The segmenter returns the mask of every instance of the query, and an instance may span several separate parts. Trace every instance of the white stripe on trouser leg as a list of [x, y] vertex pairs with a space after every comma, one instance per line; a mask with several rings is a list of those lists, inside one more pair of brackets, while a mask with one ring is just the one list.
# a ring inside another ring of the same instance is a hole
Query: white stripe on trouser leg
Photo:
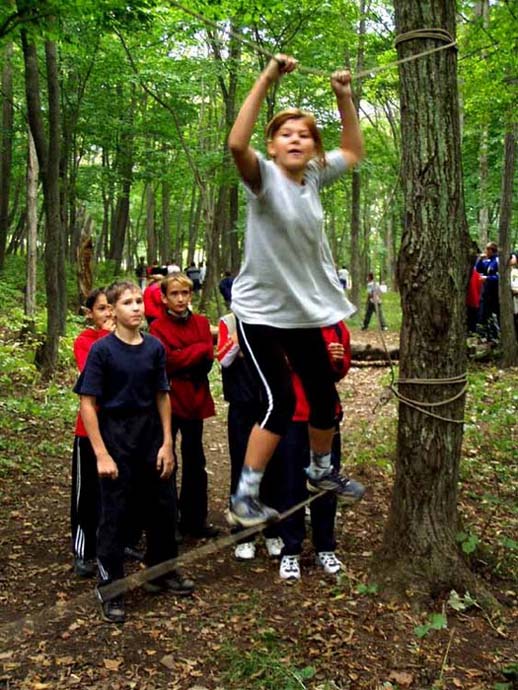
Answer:
[[267, 394], [268, 406], [266, 414], [262, 422], [259, 424], [260, 428], [264, 428], [273, 410], [273, 396], [271, 390], [265, 377], [262, 372], [251, 348], [245, 334], [240, 321], [238, 321], [238, 324], [241, 334], [253, 361], [259, 376], [265, 388]]
[[76, 456], [76, 510], [79, 511], [79, 505], [81, 485], [81, 446], [79, 437], [75, 438], [77, 451]]

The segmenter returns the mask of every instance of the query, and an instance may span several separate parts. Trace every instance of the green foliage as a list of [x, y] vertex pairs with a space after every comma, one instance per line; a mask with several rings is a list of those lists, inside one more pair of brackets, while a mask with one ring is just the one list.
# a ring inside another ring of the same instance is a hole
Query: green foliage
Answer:
[[435, 630], [441, 630], [447, 628], [447, 619], [444, 613], [432, 613], [428, 615], [428, 616], [424, 624], [414, 628], [414, 632], [416, 636], [420, 638], [424, 638], [430, 631]]
[[316, 672], [314, 666], [294, 666], [286, 657], [286, 643], [280, 638], [275, 630], [270, 628], [260, 631], [256, 638], [251, 641], [249, 650], [226, 643], [217, 653], [220, 662], [226, 669], [222, 679], [227, 684], [248, 690], [299, 690], [306, 687], [304, 682], [313, 678]]
[[459, 532], [456, 536], [456, 541], [460, 543], [463, 552], [468, 555], [473, 553], [477, 547], [479, 543], [479, 538], [475, 535], [471, 533]]

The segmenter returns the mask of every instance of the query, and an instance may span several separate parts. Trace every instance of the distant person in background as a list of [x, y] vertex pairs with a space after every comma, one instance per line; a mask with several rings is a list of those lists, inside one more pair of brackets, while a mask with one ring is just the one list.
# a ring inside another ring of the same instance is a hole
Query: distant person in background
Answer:
[[230, 307], [232, 296], [232, 287], [234, 279], [232, 276], [231, 272], [227, 270], [219, 284], [219, 290], [225, 301], [227, 308], [231, 308]]
[[196, 265], [193, 260], [188, 267], [185, 272], [188, 278], [192, 281], [193, 287], [193, 292], [195, 293], [199, 292], [201, 288], [200, 269]]
[[345, 291], [350, 288], [350, 275], [348, 270], [344, 264], [337, 272], [340, 283]]
[[518, 340], [518, 252], [514, 251], [511, 255], [510, 260], [510, 281], [511, 289], [513, 297], [513, 303], [514, 321], [516, 336]]
[[200, 282], [203, 287], [203, 283], [204, 285], [206, 274], [206, 264], [203, 262], [199, 262], [198, 267], [199, 265], [200, 273]]
[[140, 257], [137, 265], [135, 270], [135, 274], [138, 280], [139, 287], [144, 290], [146, 286], [146, 268], [145, 261], [144, 257]]
[[379, 319], [382, 330], [388, 330], [386, 324], [383, 313], [381, 301], [382, 292], [380, 286], [374, 279], [373, 273], [369, 273], [367, 277], [367, 297], [366, 312], [361, 330], [367, 330], [372, 316], [377, 310], [379, 315]]
[[167, 275], [176, 274], [181, 273], [181, 267], [172, 259], [170, 259], [168, 264], [167, 265]]
[[479, 258], [475, 267], [480, 274], [483, 282], [483, 286], [480, 306], [479, 319], [479, 327], [481, 335], [490, 342], [497, 342], [499, 337], [499, 267], [498, 246], [495, 242], [491, 242], [486, 245], [485, 251]]
[[160, 285], [163, 278], [162, 274], [156, 273], [149, 277], [148, 282], [148, 286], [143, 293], [144, 309], [145, 317], [148, 324], [149, 325], [156, 319], [162, 316], [165, 312]]
[[478, 318], [480, 309], [481, 293], [482, 293], [483, 283], [480, 273], [476, 270], [475, 265], [476, 257], [474, 257], [473, 264], [466, 297], [467, 323], [468, 335], [475, 335], [477, 331]]

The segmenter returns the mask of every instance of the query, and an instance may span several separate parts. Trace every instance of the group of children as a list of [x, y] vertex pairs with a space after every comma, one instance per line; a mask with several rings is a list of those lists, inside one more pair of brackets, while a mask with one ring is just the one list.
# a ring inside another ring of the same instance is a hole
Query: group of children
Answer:
[[[335, 554], [334, 525], [337, 495], [350, 504], [362, 498], [365, 489], [360, 483], [339, 474], [340, 444], [338, 425], [341, 413], [335, 382], [346, 373], [350, 360], [349, 335], [342, 321], [353, 311], [338, 280], [325, 234], [319, 192], [361, 159], [364, 150], [352, 98], [349, 72], [335, 72], [331, 79], [342, 123], [340, 148], [325, 155], [314, 117], [295, 108], [274, 116], [267, 129], [269, 162], [249, 146], [252, 132], [267, 91], [274, 82], [297, 67], [295, 59], [279, 54], [267, 64], [244, 102], [229, 137], [229, 147], [247, 191], [249, 209], [244, 259], [232, 291], [232, 313], [221, 320], [217, 352], [223, 373], [225, 396], [229, 402], [229, 443], [231, 458], [231, 492], [227, 520], [237, 529], [277, 521], [279, 513], [301, 501], [309, 492], [324, 493], [311, 503], [312, 535], [318, 563], [330, 574], [342, 568]], [[99, 506], [95, 545], [76, 516], [73, 538], [77, 564], [97, 557], [100, 589], [123, 575], [124, 552], [141, 530], [146, 532], [145, 564], [150, 566], [177, 556], [175, 533], [178, 512], [175, 481], [175, 440], [178, 430], [182, 436], [182, 487], [179, 504], [180, 528], [195, 537], [213, 536], [215, 531], [207, 522], [207, 481], [202, 443], [203, 419], [215, 413], [206, 377], [213, 363], [213, 345], [208, 319], [189, 310], [193, 282], [185, 275], [171, 274], [159, 283], [161, 309], [149, 324], [150, 335], [140, 330], [145, 310], [141, 289], [129, 282], [117, 282], [88, 302], [96, 333], [84, 337], [92, 343], [75, 388], [80, 397], [80, 415], [90, 443], [90, 474], [98, 474]], [[275, 531], [266, 534], [268, 553], [281, 556], [280, 575], [285, 579], [300, 578], [299, 557], [304, 536], [304, 510], [275, 525]], [[195, 583], [177, 570], [147, 584], [150, 591], [170, 590], [184, 596], [192, 593]], [[112, 623], [125, 620], [124, 602], [118, 598], [102, 603], [103, 617]], [[255, 555], [255, 544], [243, 542], [236, 547], [236, 556], [247, 559]], [[81, 453], [75, 451], [76, 477], [81, 477]], [[76, 488], [76, 513], [84, 500]], [[106, 318], [94, 318], [101, 306]], [[115, 329], [110, 331], [109, 314]]]

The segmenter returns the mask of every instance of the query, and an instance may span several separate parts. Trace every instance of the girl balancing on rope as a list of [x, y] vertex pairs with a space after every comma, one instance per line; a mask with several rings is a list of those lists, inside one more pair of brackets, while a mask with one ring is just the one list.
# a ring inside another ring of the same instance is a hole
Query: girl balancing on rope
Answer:
[[332, 491], [350, 504], [363, 497], [365, 488], [357, 482], [339, 475], [331, 466], [331, 450], [334, 427], [336, 393], [332, 371], [321, 328], [338, 322], [354, 313], [354, 308], [346, 299], [337, 277], [332, 256], [323, 228], [323, 215], [319, 190], [337, 180], [346, 170], [359, 162], [363, 155], [363, 142], [352, 98], [350, 72], [334, 71], [331, 80], [341, 118], [342, 128], [339, 148], [326, 154], [313, 116], [296, 108], [278, 113], [266, 127], [269, 162], [249, 145], [253, 130], [269, 87], [281, 77], [293, 71], [298, 64], [293, 57], [279, 54], [272, 59], [256, 81], [243, 104], [229, 136], [229, 146], [247, 193], [248, 210], [245, 252], [240, 272], [233, 284], [232, 309], [237, 318], [239, 343], [244, 354], [257, 373], [262, 387], [263, 409], [250, 435], [243, 468], [236, 491], [231, 497], [227, 516], [232, 525], [253, 526], [276, 519], [279, 513], [259, 500], [259, 488], [265, 469], [289, 423], [294, 410], [294, 396], [291, 384], [290, 366], [300, 378], [310, 407], [309, 432], [311, 451], [309, 465], [306, 469], [308, 489], [313, 492]]

